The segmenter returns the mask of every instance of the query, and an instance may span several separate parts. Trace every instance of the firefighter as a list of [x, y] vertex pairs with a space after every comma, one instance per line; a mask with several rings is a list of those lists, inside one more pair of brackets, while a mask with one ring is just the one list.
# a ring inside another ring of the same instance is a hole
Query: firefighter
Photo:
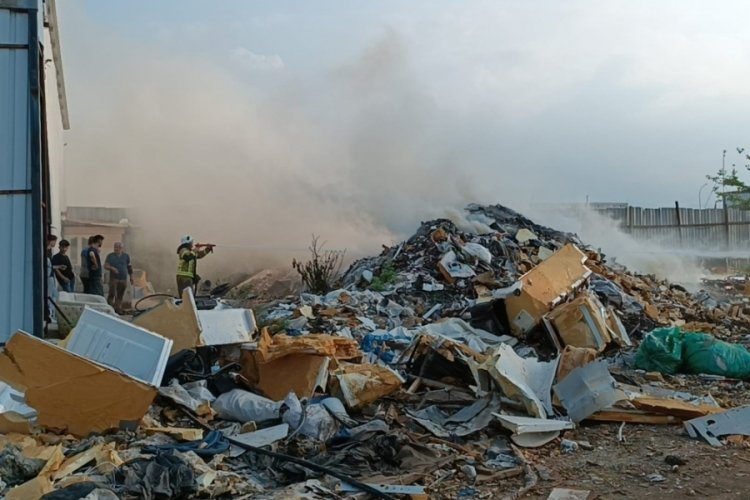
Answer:
[[196, 244], [191, 236], [187, 235], [182, 238], [181, 243], [177, 250], [178, 258], [178, 265], [176, 278], [177, 282], [178, 297], [181, 297], [184, 289], [192, 287], [195, 294], [195, 285], [201, 280], [196, 271], [197, 263], [197, 259], [200, 259], [213, 252], [213, 245], [206, 245]]

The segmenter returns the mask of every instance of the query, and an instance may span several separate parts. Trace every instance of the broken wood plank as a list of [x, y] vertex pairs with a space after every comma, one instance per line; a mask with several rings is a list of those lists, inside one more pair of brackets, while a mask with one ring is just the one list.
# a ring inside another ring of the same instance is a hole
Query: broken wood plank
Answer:
[[57, 471], [53, 476], [54, 481], [59, 480], [73, 473], [90, 462], [94, 461], [101, 451], [105, 444], [98, 444], [87, 450], [65, 460]]
[[638, 398], [630, 401], [636, 408], [653, 413], [669, 415], [682, 420], [687, 420], [725, 411], [721, 407], [703, 404], [695, 405], [681, 400], [654, 398]]
[[203, 429], [189, 428], [165, 427], [160, 427], [146, 427], [142, 429], [148, 434], [163, 433], [171, 436], [183, 441], [195, 441], [203, 439]]
[[590, 421], [611, 422], [623, 422], [656, 425], [672, 425], [681, 423], [681, 420], [669, 415], [658, 415], [639, 412], [620, 410], [602, 410], [588, 417], [585, 419]]
[[519, 476], [524, 473], [524, 468], [519, 466], [504, 470], [498, 471], [489, 475], [478, 475], [475, 481], [477, 483], [485, 483], [503, 479], [506, 479]]

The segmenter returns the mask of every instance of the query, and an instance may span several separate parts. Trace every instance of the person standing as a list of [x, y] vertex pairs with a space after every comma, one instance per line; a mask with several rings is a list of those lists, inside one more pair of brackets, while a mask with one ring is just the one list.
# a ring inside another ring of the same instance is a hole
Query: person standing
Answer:
[[56, 320], [56, 316], [51, 303], [50, 299], [56, 300], [58, 296], [58, 291], [55, 277], [55, 273], [52, 262], [52, 253], [57, 243], [57, 236], [50, 234], [47, 235], [46, 259], [46, 302], [46, 321], [49, 322]]
[[103, 273], [100, 252], [104, 238], [102, 235], [96, 235], [91, 238], [91, 244], [87, 250], [86, 261], [88, 270], [89, 294], [104, 296], [104, 293], [102, 279]]
[[213, 245], [206, 245], [199, 249], [195, 249], [196, 246], [191, 236], [183, 236], [181, 243], [177, 250], [178, 258], [178, 266], [176, 279], [177, 283], [177, 294], [180, 298], [184, 289], [193, 287], [199, 282], [200, 278], [197, 272], [197, 259], [200, 259], [213, 252]]
[[81, 250], [80, 259], [81, 264], [79, 270], [79, 277], [83, 286], [83, 294], [90, 294], [88, 262], [89, 262], [88, 253], [94, 237], [90, 236], [87, 242], [87, 246]]
[[70, 259], [67, 254], [71, 243], [64, 239], [59, 242], [59, 252], [52, 257], [51, 261], [58, 283], [63, 291], [73, 293], [75, 286], [75, 276]]
[[116, 242], [112, 253], [108, 254], [105, 260], [104, 268], [110, 272], [108, 297], [107, 301], [115, 310], [118, 314], [122, 314], [122, 301], [128, 282], [133, 285], [133, 270], [131, 265], [130, 256], [124, 252], [124, 245], [120, 242]]

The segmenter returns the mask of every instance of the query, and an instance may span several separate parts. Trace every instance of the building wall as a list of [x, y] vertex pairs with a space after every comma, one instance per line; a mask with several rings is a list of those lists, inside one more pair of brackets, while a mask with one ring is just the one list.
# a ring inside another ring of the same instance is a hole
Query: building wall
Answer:
[[61, 235], [61, 214], [66, 209], [65, 195], [63, 187], [64, 177], [64, 133], [60, 101], [57, 86], [58, 76], [58, 69], [52, 56], [50, 30], [47, 26], [44, 30], [43, 48], [44, 47], [45, 86], [47, 127], [47, 139], [50, 177], [51, 229], [52, 234]]
[[0, 0], [0, 344], [5, 342], [17, 330], [22, 329], [41, 336], [44, 303], [43, 290], [43, 250], [40, 201], [41, 197], [40, 157], [41, 148], [36, 61], [37, 2], [30, 0], [16, 0], [12, 2]]
[[65, 211], [67, 205], [64, 188], [65, 170], [64, 160], [65, 132], [69, 127], [63, 67], [59, 35], [60, 28], [57, 17], [55, 0], [44, 0], [43, 5], [43, 31], [42, 35], [44, 78], [47, 146], [47, 157], [49, 161], [50, 203], [50, 226], [51, 233], [60, 236], [62, 231], [61, 216]]

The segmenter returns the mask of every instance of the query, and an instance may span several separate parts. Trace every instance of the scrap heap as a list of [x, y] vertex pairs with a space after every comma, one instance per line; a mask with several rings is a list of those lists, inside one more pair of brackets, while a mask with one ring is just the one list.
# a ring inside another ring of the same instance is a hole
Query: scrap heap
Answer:
[[[562, 472], [552, 479], [549, 459], [594, 448], [585, 438], [612, 422], [620, 426], [616, 441], [623, 442], [623, 423], [647, 425], [683, 424], [688, 435], [721, 447], [723, 436], [750, 435], [741, 379], [750, 379], [750, 353], [741, 346], [750, 321], [744, 301], [721, 299], [626, 270], [571, 235], [540, 226], [506, 207], [470, 205], [462, 229], [444, 219], [425, 222], [411, 238], [377, 256], [355, 262], [341, 278], [341, 287], [322, 296], [306, 293], [271, 302], [259, 311], [259, 326], [252, 311], [222, 303], [214, 309], [200, 310], [189, 290], [180, 301], [166, 302], [135, 317], [132, 323], [83, 305], [74, 331], [59, 346], [18, 331], [0, 355], [0, 492], [7, 498], [163, 498], [184, 497], [325, 498], [366, 493], [379, 497], [471, 497], [498, 493], [549, 493], [551, 481], [580, 483]], [[587, 498], [588, 492], [554, 488], [549, 498]], [[667, 481], [656, 472], [646, 479], [654, 484]]]

